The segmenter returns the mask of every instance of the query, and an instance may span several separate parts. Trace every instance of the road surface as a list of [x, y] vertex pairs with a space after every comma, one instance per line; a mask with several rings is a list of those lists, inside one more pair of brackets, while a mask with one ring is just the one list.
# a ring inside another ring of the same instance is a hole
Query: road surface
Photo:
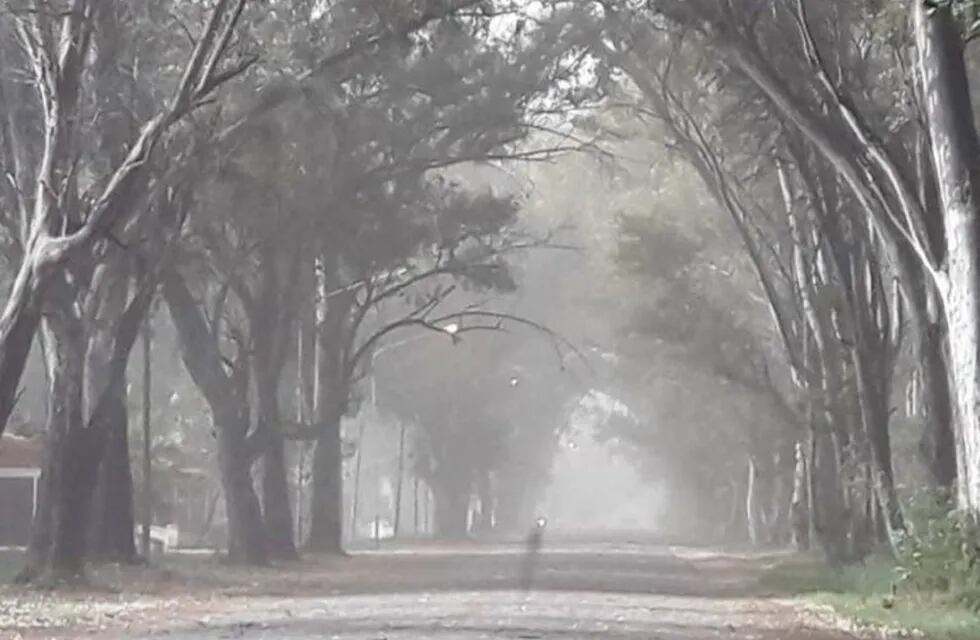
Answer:
[[28, 634], [23, 637], [143, 638], [149, 640], [285, 639], [388, 640], [568, 639], [575, 640], [852, 640], [858, 636], [835, 628], [789, 602], [768, 598], [758, 589], [758, 561], [727, 554], [631, 544], [546, 547], [538, 562], [532, 591], [519, 590], [522, 556], [517, 548], [470, 548], [363, 553], [343, 561], [349, 569], [322, 574], [308, 572], [303, 582], [215, 597], [197, 609], [175, 605], [135, 624], [84, 632], [57, 636]]

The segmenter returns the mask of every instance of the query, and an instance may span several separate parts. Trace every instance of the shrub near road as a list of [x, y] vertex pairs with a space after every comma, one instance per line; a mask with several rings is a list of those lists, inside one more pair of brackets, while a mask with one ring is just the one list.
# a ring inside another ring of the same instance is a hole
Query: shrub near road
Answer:
[[966, 601], [961, 593], [916, 586], [894, 559], [874, 557], [863, 565], [834, 569], [818, 558], [811, 556], [794, 556], [770, 561], [760, 583], [775, 594], [797, 597], [810, 604], [831, 608], [837, 614], [853, 621], [858, 625], [902, 632], [917, 632], [932, 640], [975, 640], [980, 637], [980, 615], [976, 614], [975, 602]]

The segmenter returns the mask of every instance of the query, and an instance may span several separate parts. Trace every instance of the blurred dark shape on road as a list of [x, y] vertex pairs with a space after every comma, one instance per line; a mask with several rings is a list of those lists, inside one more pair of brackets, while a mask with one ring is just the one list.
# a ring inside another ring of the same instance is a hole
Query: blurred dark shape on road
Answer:
[[538, 517], [534, 526], [527, 538], [525, 555], [521, 575], [521, 588], [526, 591], [531, 589], [538, 556], [543, 543], [543, 537], [544, 531], [547, 525], [547, 519], [544, 517]]

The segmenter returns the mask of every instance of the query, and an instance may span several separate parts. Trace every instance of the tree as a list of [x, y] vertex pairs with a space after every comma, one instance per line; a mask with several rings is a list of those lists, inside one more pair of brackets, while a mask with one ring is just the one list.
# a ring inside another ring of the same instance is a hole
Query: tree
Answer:
[[[970, 297], [951, 282], [947, 266], [969, 263], [969, 243], [955, 242], [950, 219], [932, 215], [938, 192], [935, 177], [944, 168], [935, 161], [910, 163], [935, 143], [918, 124], [929, 121], [923, 115], [922, 85], [902, 89], [913, 109], [903, 109], [902, 103], [878, 104], [860, 97], [860, 83], [870, 77], [860, 71], [903, 42], [908, 42], [910, 34], [901, 24], [903, 10], [888, 6], [862, 13], [839, 2], [831, 8], [868, 31], [873, 45], [864, 56], [831, 27], [827, 9], [815, 9], [812, 3], [800, 2], [784, 7], [741, 31], [731, 28], [741, 20], [736, 13], [720, 12], [701, 3], [689, 3], [684, 8], [669, 2], [657, 6], [678, 22], [697, 29], [706, 42], [729, 55], [733, 64], [831, 166], [875, 228], [878, 239], [901, 269], [905, 292], [919, 324], [926, 362], [938, 368], [926, 377], [938, 383], [927, 388], [938, 391], [945, 375], [952, 374], [952, 394], [961, 419], [956, 421], [957, 440], [961, 446], [976, 428], [964, 407], [975, 384], [969, 380], [969, 365], [946, 367], [934, 355], [947, 349], [933, 339], [952, 319], [970, 315], [964, 301]], [[919, 55], [938, 62], [942, 50], [952, 55], [941, 59], [956, 61], [963, 36], [955, 30], [950, 6], [927, 8], [924, 2], [912, 10], [928, 20], [919, 22], [918, 33], [935, 25], [950, 37], [944, 49], [920, 49]], [[892, 107], [892, 121], [904, 123], [903, 134], [885, 142], [880, 115]], [[966, 71], [945, 75], [945, 82], [962, 96], [968, 96]], [[969, 478], [960, 478], [960, 502], [972, 510]], [[777, 68], [766, 63], [760, 46], [767, 46], [770, 60], [775, 50], [786, 63]], [[800, 35], [796, 42], [778, 39], [777, 33], [791, 30]], [[811, 110], [806, 101], [814, 99], [828, 107], [822, 114]], [[846, 81], [835, 80], [832, 68], [848, 70]], [[941, 424], [931, 442], [946, 443]], [[969, 468], [966, 457], [960, 455], [961, 472]], [[940, 469], [936, 477], [948, 479], [951, 474]], [[947, 412], [938, 410], [934, 416], [942, 421]], [[951, 459], [942, 453], [934, 459]]]
[[[474, 498], [481, 505], [472, 527], [485, 532], [495, 527], [507, 533], [523, 532], [550, 468], [550, 461], [560, 435], [564, 432], [570, 408], [583, 389], [579, 365], [563, 373], [552, 346], [536, 330], [502, 334], [489, 328], [468, 333], [454, 340], [436, 338], [404, 346], [379, 364], [376, 373], [382, 406], [412, 424], [417, 454], [414, 471], [434, 491], [436, 534], [447, 539], [464, 537], [470, 532], [469, 511]], [[426, 376], [408, 375], [425, 363]]]
[[[219, 2], [204, 20], [204, 30], [173, 93], [132, 139], [121, 135], [117, 123], [106, 121], [97, 138], [111, 168], [105, 171], [102, 157], [81, 153], [88, 133], [79, 123], [99, 108], [100, 95], [94, 83], [107, 78], [89, 73], [90, 49], [115, 46], [119, 30], [95, 28], [110, 20], [101, 11], [115, 9], [81, 0], [64, 4], [58, 12], [17, 8], [6, 16], [8, 30], [17, 30], [24, 53], [14, 64], [30, 69], [37, 91], [35, 107], [41, 117], [18, 137], [8, 125], [5, 138], [21, 225], [22, 257], [0, 325], [0, 423], [6, 424], [38, 323], [42, 326], [50, 378], [48, 431], [51, 449], [42, 481], [42, 500], [31, 545], [29, 564], [21, 578], [76, 578], [84, 564], [90, 502], [109, 426], [124, 378], [125, 363], [150, 296], [145, 285], [124, 306], [116, 302], [106, 308], [104, 292], [120, 286], [111, 238], [127, 239], [147, 223], [144, 217], [136, 216], [150, 180], [152, 152], [169, 129], [211, 97], [219, 86], [248, 68], [250, 59], [228, 65], [229, 45], [245, 3]], [[114, 345], [96, 342], [110, 368], [88, 391], [85, 387], [86, 361], [91, 327], [97, 316], [115, 313], [106, 319], [114, 329]]]

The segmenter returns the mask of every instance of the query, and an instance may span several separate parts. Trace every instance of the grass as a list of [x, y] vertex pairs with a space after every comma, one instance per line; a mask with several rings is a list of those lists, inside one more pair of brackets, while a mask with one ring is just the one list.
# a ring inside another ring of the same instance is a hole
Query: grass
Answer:
[[[795, 556], [770, 563], [760, 581], [764, 588], [778, 595], [799, 597], [809, 602], [829, 606], [837, 613], [862, 625], [889, 629], [920, 632], [930, 640], [977, 640], [980, 636], [980, 616], [958, 602], [950, 594], [910, 592], [901, 588], [898, 574], [893, 565], [885, 558], [871, 558], [866, 564], [837, 570], [829, 567], [818, 558], [806, 556]], [[895, 584], [895, 596], [891, 594]]]

